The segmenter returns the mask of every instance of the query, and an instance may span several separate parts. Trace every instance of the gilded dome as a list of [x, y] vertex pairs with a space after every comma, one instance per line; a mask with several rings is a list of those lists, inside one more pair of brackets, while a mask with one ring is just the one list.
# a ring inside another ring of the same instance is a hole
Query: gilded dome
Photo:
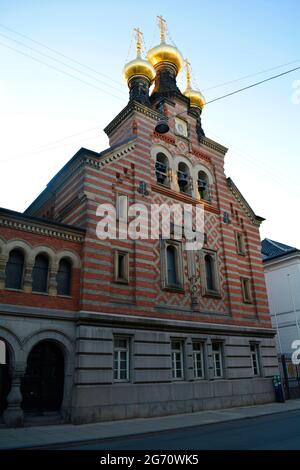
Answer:
[[183, 58], [179, 50], [174, 46], [162, 42], [161, 44], [149, 50], [147, 56], [147, 60], [155, 67], [162, 63], [170, 63], [176, 66], [177, 70], [177, 74], [181, 70], [183, 63]]
[[132, 77], [137, 76], [141, 76], [146, 77], [151, 83], [154, 79], [156, 74], [156, 72], [154, 68], [148, 61], [143, 59], [138, 55], [135, 59], [131, 61], [124, 66], [123, 73], [125, 80], [128, 82]]
[[190, 106], [192, 107], [196, 107], [202, 109], [205, 105], [206, 104], [205, 99], [201, 92], [196, 90], [194, 90], [190, 87], [187, 87], [185, 91], [183, 92], [184, 96], [185, 96], [190, 99]]

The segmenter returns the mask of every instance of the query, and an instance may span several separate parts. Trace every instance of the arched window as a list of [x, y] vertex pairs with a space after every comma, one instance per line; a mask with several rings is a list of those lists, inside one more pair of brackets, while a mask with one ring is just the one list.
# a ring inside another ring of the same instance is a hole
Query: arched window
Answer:
[[6, 265], [5, 278], [5, 286], [8, 288], [21, 289], [22, 287], [23, 276], [24, 262], [24, 255], [22, 251], [18, 249], [14, 249], [10, 252], [8, 261]]
[[213, 259], [210, 255], [206, 255], [204, 259], [205, 263], [206, 284], [207, 290], [211, 290], [211, 291], [215, 290], [215, 283], [214, 264]]
[[177, 267], [177, 251], [175, 247], [170, 245], [169, 245], [166, 250], [167, 254], [167, 281], [169, 286], [175, 286], [179, 284], [178, 274]]
[[201, 199], [208, 200], [208, 201], [211, 199], [210, 190], [209, 180], [207, 174], [203, 171], [199, 171], [198, 174], [198, 189]]
[[190, 174], [188, 166], [183, 162], [180, 162], [178, 166], [177, 176], [178, 178], [178, 183], [180, 191], [187, 194], [191, 194]]
[[60, 295], [64, 295], [68, 296], [71, 295], [71, 274], [72, 266], [69, 260], [65, 258], [64, 258], [60, 260], [59, 267], [57, 274], [57, 294]]
[[48, 288], [48, 275], [49, 261], [47, 256], [42, 254], [36, 256], [35, 262], [32, 275], [32, 290], [35, 292], [47, 292]]
[[168, 158], [161, 152], [157, 154], [155, 168], [156, 179], [158, 183], [165, 185], [168, 185], [169, 183], [168, 171], [169, 167], [168, 162]]

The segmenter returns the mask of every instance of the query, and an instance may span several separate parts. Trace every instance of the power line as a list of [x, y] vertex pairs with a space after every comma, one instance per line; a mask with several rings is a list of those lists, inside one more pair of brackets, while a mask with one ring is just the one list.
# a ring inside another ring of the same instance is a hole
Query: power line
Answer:
[[216, 85], [213, 86], [208, 88], [203, 89], [203, 91], [208, 91], [217, 88], [240, 81], [265, 73], [290, 65], [296, 63], [300, 62], [300, 59], [293, 61], [282, 64], [257, 72], [243, 76], [239, 78]]
[[86, 81], [68, 72], [62, 70], [46, 62], [36, 58], [31, 55], [21, 51], [8, 45], [1, 42], [0, 41], [0, 45], [16, 52], [27, 57], [31, 58], [31, 59], [59, 72], [79, 81], [91, 87], [92, 87], [112, 96], [117, 99], [122, 100], [122, 98], [118, 96], [114, 95], [114, 94]]
[[28, 40], [54, 53], [68, 60], [89, 70], [114, 82], [120, 86], [121, 88], [121, 83], [115, 80], [111, 77], [102, 73], [91, 67], [84, 64], [79, 61], [72, 58], [54, 49], [49, 47], [41, 42], [37, 41], [26, 35], [18, 32], [0, 23], [0, 27], [15, 34]]
[[266, 82], [270, 81], [295, 71], [300, 69], [300, 66], [297, 67], [289, 70], [276, 75], [260, 81], [242, 88], [214, 99], [207, 102], [206, 104], [209, 104], [214, 102], [225, 98], [241, 92], [259, 85]]
[[115, 90], [119, 93], [121, 93], [121, 91], [117, 88], [97, 78], [92, 75], [82, 71], [79, 69], [70, 65], [65, 63], [65, 62], [55, 58], [38, 50], [27, 45], [21, 41], [11, 38], [8, 36], [2, 33], [0, 33], [0, 37], [1, 36], [22, 46], [51, 60], [71, 69], [96, 81]]

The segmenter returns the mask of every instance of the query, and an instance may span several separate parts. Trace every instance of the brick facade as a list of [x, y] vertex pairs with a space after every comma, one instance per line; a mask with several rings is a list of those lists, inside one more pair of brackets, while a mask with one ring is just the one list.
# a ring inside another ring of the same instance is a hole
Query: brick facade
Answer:
[[[196, 131], [196, 120], [185, 98], [164, 99], [164, 110], [169, 119], [170, 131], [164, 136], [154, 131], [159, 115], [153, 102], [151, 108], [132, 100], [106, 129], [111, 147], [99, 154], [82, 148], [50, 182], [46, 189], [23, 214], [0, 210], [0, 334], [11, 351], [12, 390], [17, 390], [24, 375], [28, 356], [34, 344], [49, 339], [63, 348], [65, 360], [65, 390], [61, 410], [63, 418], [77, 423], [126, 417], [149, 416], [269, 401], [273, 399], [271, 377], [278, 371], [273, 331], [271, 327], [260, 249], [259, 224], [263, 220], [255, 215], [234, 184], [224, 173], [224, 159], [227, 149], [206, 137], [199, 141]], [[183, 288], [181, 293], [166, 289], [162, 286], [161, 240], [99, 240], [96, 234], [98, 204], [115, 203], [118, 194], [127, 195], [129, 204], [140, 202], [150, 209], [152, 204], [190, 203], [195, 207], [203, 202], [205, 210], [205, 249], [213, 251], [216, 255], [219, 284], [219, 295], [206, 295], [203, 290], [203, 256], [199, 250], [191, 255], [196, 277], [192, 286], [187, 251], [182, 250]], [[5, 288], [5, 269], [9, 252], [8, 248], [12, 241], [25, 243], [30, 253], [43, 252], [45, 247], [51, 250], [54, 290], [47, 295], [34, 293], [27, 289], [13, 291]], [[192, 172], [199, 165], [208, 171], [213, 180], [211, 201], [201, 201], [199, 194], [188, 196], [174, 189], [176, 170], [172, 175], [173, 187], [167, 188], [157, 183], [155, 173], [155, 159], [157, 152], [165, 152], [173, 159], [188, 161]], [[113, 337], [120, 334], [130, 339], [130, 383], [113, 383]], [[72, 253], [73, 259], [71, 296], [64, 298], [55, 294], [55, 268], [61, 252]], [[182, 381], [172, 380], [170, 344], [172, 337], [182, 339], [184, 346], [184, 376]], [[116, 249], [129, 252], [129, 284], [114, 282], [114, 262]], [[199, 340], [205, 344], [205, 377], [200, 381], [193, 377], [193, 340]], [[212, 343], [215, 339], [222, 342], [224, 374], [220, 379], [213, 378]], [[6, 415], [8, 423], [23, 423], [22, 397], [12, 400], [9, 394]], [[250, 343], [260, 344], [260, 375], [254, 378], [251, 364]], [[174, 126], [174, 116], [180, 114], [188, 122], [189, 138], [177, 135]], [[250, 279], [251, 302], [244, 302], [240, 278]], [[237, 253], [236, 232], [243, 234], [244, 254]], [[146, 183], [147, 195], [138, 191], [141, 182]]]

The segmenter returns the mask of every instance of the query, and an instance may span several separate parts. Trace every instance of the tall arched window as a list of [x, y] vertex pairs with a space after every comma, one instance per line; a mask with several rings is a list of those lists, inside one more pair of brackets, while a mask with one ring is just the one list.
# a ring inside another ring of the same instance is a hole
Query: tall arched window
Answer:
[[207, 174], [203, 171], [199, 171], [198, 174], [198, 189], [201, 199], [208, 200], [210, 200], [211, 199], [210, 190], [209, 180]]
[[48, 288], [48, 277], [49, 261], [47, 256], [42, 254], [36, 256], [35, 262], [32, 275], [32, 290], [35, 292], [47, 292]]
[[157, 154], [155, 168], [156, 179], [158, 183], [165, 185], [168, 185], [169, 183], [168, 171], [169, 167], [168, 162], [168, 158], [161, 152]]
[[5, 286], [8, 288], [21, 289], [22, 287], [23, 276], [24, 262], [24, 255], [22, 251], [18, 249], [15, 249], [10, 252], [8, 261], [6, 265], [5, 278]]
[[214, 264], [213, 259], [210, 255], [206, 255], [204, 259], [205, 263], [206, 284], [207, 290], [211, 290], [211, 291], [215, 290], [215, 283]]
[[191, 194], [191, 183], [190, 172], [188, 167], [184, 162], [180, 162], [178, 166], [177, 176], [178, 178], [178, 183], [180, 191], [187, 194]]
[[71, 264], [69, 260], [65, 258], [64, 258], [60, 260], [59, 267], [57, 274], [57, 294], [60, 295], [64, 295], [68, 296], [71, 295], [71, 272], [72, 268]]
[[167, 281], [169, 286], [175, 286], [179, 284], [177, 265], [177, 251], [175, 247], [170, 245], [169, 245], [166, 250], [167, 254]]

